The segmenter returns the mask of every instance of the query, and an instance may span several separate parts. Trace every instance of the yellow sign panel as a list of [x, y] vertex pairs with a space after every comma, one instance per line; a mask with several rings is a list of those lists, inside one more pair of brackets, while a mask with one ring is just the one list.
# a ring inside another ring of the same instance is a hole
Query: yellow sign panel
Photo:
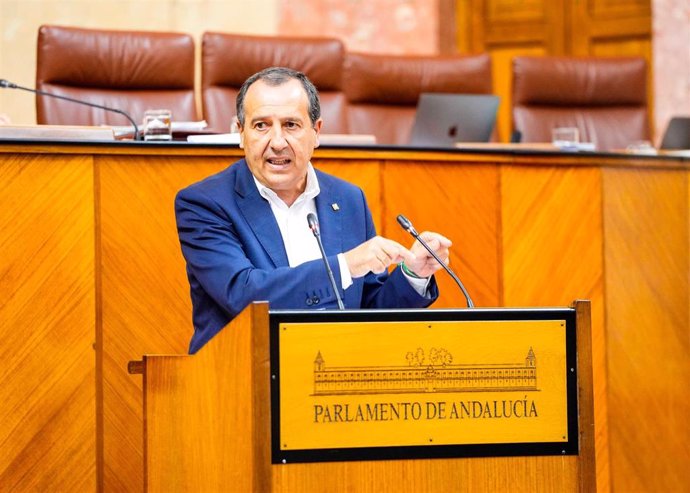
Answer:
[[290, 450], [438, 445], [568, 442], [566, 342], [566, 322], [561, 320], [493, 321], [402, 321], [354, 323], [282, 323], [279, 328], [280, 388], [280, 450]]

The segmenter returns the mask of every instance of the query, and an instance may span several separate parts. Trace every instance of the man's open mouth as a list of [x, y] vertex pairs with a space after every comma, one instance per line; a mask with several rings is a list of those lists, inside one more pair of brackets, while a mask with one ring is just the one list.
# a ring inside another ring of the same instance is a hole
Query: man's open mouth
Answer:
[[291, 163], [291, 159], [287, 157], [284, 157], [280, 158], [269, 158], [267, 159], [268, 163], [274, 166], [286, 166], [290, 164]]

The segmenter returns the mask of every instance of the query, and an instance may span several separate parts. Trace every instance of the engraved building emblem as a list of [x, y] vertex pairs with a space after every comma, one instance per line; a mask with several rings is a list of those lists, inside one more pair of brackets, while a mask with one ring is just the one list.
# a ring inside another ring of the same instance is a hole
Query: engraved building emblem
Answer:
[[523, 363], [453, 364], [453, 355], [444, 348], [431, 348], [427, 355], [421, 347], [406, 354], [407, 365], [393, 366], [351, 366], [329, 367], [319, 350], [314, 361], [314, 395], [345, 395], [360, 394], [464, 392], [511, 391], [537, 391], [537, 373], [536, 358], [533, 350], [530, 346]]

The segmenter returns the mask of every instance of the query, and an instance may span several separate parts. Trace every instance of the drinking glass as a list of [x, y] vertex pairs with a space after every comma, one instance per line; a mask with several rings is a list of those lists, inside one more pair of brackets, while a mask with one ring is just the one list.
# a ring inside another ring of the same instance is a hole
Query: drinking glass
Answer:
[[144, 127], [143, 132], [145, 141], [168, 141], [172, 140], [172, 129], [171, 125], [172, 117], [171, 111], [166, 109], [156, 109], [154, 110], [147, 110], [144, 114]]
[[579, 130], [575, 127], [557, 127], [552, 130], [552, 144], [561, 149], [576, 149], [579, 142]]

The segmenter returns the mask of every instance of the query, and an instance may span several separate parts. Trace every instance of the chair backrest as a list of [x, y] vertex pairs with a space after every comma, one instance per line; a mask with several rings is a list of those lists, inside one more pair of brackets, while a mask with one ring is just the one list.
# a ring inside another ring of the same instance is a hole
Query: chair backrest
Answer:
[[235, 108], [236, 97], [242, 84], [248, 77], [261, 70], [273, 66], [283, 66], [305, 73], [319, 90], [323, 123], [322, 132], [332, 134], [347, 133], [347, 126], [344, 97], [341, 87], [344, 46], [340, 40], [332, 38], [280, 37], [255, 36], [208, 32], [203, 34], [202, 47], [202, 99], [204, 116], [210, 128], [222, 132], [228, 132], [236, 113]]
[[[197, 117], [194, 89], [194, 40], [187, 34], [151, 32], [95, 30], [54, 26], [41, 26], [38, 35], [36, 86], [40, 90], [126, 111], [139, 124], [146, 109], [170, 109], [174, 121], [195, 121]], [[37, 96], [37, 120], [38, 124], [81, 125], [129, 125], [129, 121], [119, 114], [45, 96]]]
[[491, 94], [491, 60], [488, 55], [448, 56], [433, 56], [376, 55], [359, 53], [347, 53], [343, 81], [348, 104], [348, 119], [351, 134], [374, 134], [377, 144], [404, 145], [409, 143], [416, 109], [420, 94], [427, 92], [473, 94]]
[[374, 134], [379, 145], [405, 145], [409, 143], [417, 104], [421, 93], [435, 92], [442, 93], [487, 94], [492, 92], [491, 63], [488, 55], [452, 56], [412, 56], [347, 53], [345, 60], [343, 84], [348, 106], [349, 134]]
[[513, 128], [521, 133], [523, 142], [550, 142], [552, 129], [558, 127], [578, 127], [581, 142], [593, 142], [598, 150], [623, 149], [632, 142], [650, 139], [646, 83], [646, 61], [642, 57], [590, 58], [556, 57], [514, 57], [513, 62]]

